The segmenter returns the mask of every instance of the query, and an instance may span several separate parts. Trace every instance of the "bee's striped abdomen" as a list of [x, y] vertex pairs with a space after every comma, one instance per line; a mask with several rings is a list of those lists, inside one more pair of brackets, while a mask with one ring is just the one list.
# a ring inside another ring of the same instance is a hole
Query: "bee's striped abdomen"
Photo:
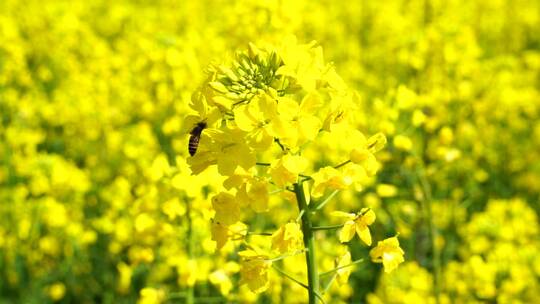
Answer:
[[202, 131], [207, 127], [206, 122], [200, 122], [191, 130], [190, 135], [188, 147], [189, 154], [192, 156], [196, 153], [199, 144], [200, 138]]

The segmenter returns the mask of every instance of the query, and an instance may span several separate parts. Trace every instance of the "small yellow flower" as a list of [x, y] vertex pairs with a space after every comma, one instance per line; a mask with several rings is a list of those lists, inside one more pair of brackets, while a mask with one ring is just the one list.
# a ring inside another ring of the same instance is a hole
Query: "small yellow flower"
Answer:
[[48, 289], [48, 294], [50, 298], [54, 301], [58, 301], [62, 299], [64, 297], [66, 290], [66, 288], [64, 284], [60, 282], [59, 282], [52, 284]]
[[389, 184], [379, 184], [378, 186], [377, 184], [376, 190], [377, 194], [381, 197], [392, 197], [396, 196], [398, 192], [398, 188], [396, 186]]
[[239, 256], [242, 258], [241, 263], [241, 268], [240, 272], [241, 276], [240, 284], [247, 284], [249, 288], [252, 292], [259, 293], [263, 292], [268, 289], [269, 284], [268, 277], [268, 268], [272, 265], [271, 261], [269, 261], [267, 256], [258, 254], [252, 250], [247, 250], [239, 252]]
[[117, 268], [119, 275], [117, 288], [118, 292], [122, 294], [126, 294], [128, 292], [131, 285], [131, 280], [133, 272], [133, 270], [131, 266], [125, 263], [121, 262], [117, 265]]
[[166, 155], [162, 153], [157, 156], [152, 163], [151, 167], [149, 169], [149, 176], [152, 181], [157, 181], [171, 172], [171, 168], [167, 159]]
[[376, 217], [375, 213], [371, 209], [367, 208], [363, 208], [359, 213], [349, 213], [338, 211], [331, 212], [333, 216], [348, 218], [344, 225], [340, 232], [339, 236], [340, 242], [344, 243], [349, 241], [353, 238], [356, 232], [360, 238], [366, 245], [370, 246], [372, 242], [370, 231], [368, 227], [370, 225], [375, 221]]
[[217, 165], [220, 174], [226, 176], [234, 175], [235, 170], [239, 167], [248, 170], [255, 165], [256, 161], [254, 152], [245, 140], [245, 132], [237, 128], [228, 128], [224, 130], [208, 128], [202, 133], [199, 144], [199, 148], [193, 157], [188, 158], [187, 162], [194, 174], [199, 174], [211, 165]]
[[220, 223], [214, 221], [212, 224], [211, 229], [212, 240], [216, 242], [216, 250], [220, 250], [227, 243], [229, 235], [227, 226], [224, 225]]
[[361, 191], [366, 184], [369, 183], [369, 179], [368, 174], [364, 166], [358, 165], [353, 163], [345, 166], [342, 171], [343, 177], [347, 184], [351, 183], [355, 190], [356, 191]]
[[322, 76], [327, 67], [324, 63], [322, 48], [314, 42], [307, 44], [300, 44], [297, 42], [296, 37], [290, 36], [285, 38], [279, 52], [284, 64], [277, 70], [276, 74], [288, 76], [296, 80], [303, 89], [309, 92], [314, 91], [317, 87], [317, 82]]
[[298, 175], [307, 168], [308, 163], [306, 159], [301, 156], [285, 155], [280, 159], [272, 163], [269, 172], [273, 180], [277, 186], [282, 187], [290, 183], [294, 183], [297, 181]]
[[225, 246], [229, 239], [236, 240], [243, 239], [246, 233], [247, 228], [245, 224], [238, 222], [230, 226], [225, 225], [216, 221], [212, 222], [211, 230], [212, 240], [216, 242], [216, 250], [219, 250]]
[[230, 292], [233, 288], [234, 287], [229, 275], [223, 270], [219, 269], [211, 273], [210, 274], [208, 278], [210, 282], [214, 285], [218, 287], [222, 295], [226, 296], [230, 294]]
[[278, 113], [271, 123], [272, 134], [277, 138], [279, 138], [281, 143], [292, 149], [314, 139], [317, 135], [322, 127], [322, 123], [318, 117], [314, 115], [314, 111], [320, 106], [320, 100], [314, 95], [307, 94], [300, 104], [293, 99], [283, 97], [279, 101], [277, 108]]
[[163, 290], [156, 289], [154, 288], [147, 287], [140, 290], [140, 297], [138, 301], [136, 302], [139, 304], [155, 304], [162, 303], [165, 298], [165, 294]]
[[398, 149], [404, 151], [409, 151], [412, 149], [413, 145], [413, 144], [412, 140], [408, 137], [404, 135], [396, 135], [393, 140], [394, 146]]
[[236, 195], [236, 198], [241, 206], [249, 206], [256, 212], [264, 212], [268, 210], [269, 196], [268, 186], [268, 182], [263, 180], [252, 179], [245, 182], [245, 183], [238, 187], [238, 191]]
[[167, 215], [169, 220], [173, 221], [176, 217], [180, 217], [183, 216], [186, 212], [186, 210], [185, 205], [180, 202], [179, 198], [175, 197], [163, 203], [162, 208], [163, 213]]
[[212, 198], [212, 205], [215, 211], [215, 221], [226, 225], [230, 225], [235, 223], [240, 220], [240, 207], [233, 195], [225, 192], [221, 192]]
[[273, 142], [273, 138], [269, 132], [269, 126], [268, 122], [276, 116], [277, 108], [276, 110], [277, 104], [269, 95], [264, 94], [255, 98], [248, 104], [239, 106], [234, 109], [234, 113], [235, 121], [239, 129], [248, 132], [247, 140], [250, 144], [250, 146], [258, 150], [267, 150]]
[[313, 185], [311, 195], [316, 198], [322, 196], [327, 188], [334, 189], [334, 190], [341, 189], [346, 189], [353, 181], [346, 179], [340, 171], [330, 166], [328, 166], [321, 169], [312, 175], [313, 181]]
[[443, 145], [449, 145], [453, 142], [454, 138], [454, 133], [452, 129], [450, 127], [446, 126], [440, 130], [439, 135], [440, 140]]
[[363, 166], [368, 176], [372, 176], [376, 174], [377, 170], [379, 169], [379, 165], [374, 155], [374, 154], [382, 149], [386, 144], [386, 137], [381, 133], [377, 133], [358, 146], [351, 150], [350, 155], [350, 160], [354, 163]]
[[156, 226], [156, 222], [152, 216], [150, 214], [146, 213], [140, 213], [135, 219], [135, 230], [142, 233], [152, 231], [155, 226]]
[[371, 153], [375, 153], [383, 149], [387, 142], [385, 135], [381, 133], [377, 133], [369, 138], [367, 141], [367, 146], [369, 150]]
[[182, 264], [177, 267], [177, 273], [178, 277], [177, 281], [180, 286], [194, 286], [197, 280], [197, 275], [200, 270], [199, 266], [197, 261], [193, 259], [186, 259]]
[[377, 246], [370, 251], [370, 255], [373, 262], [378, 263], [383, 263], [384, 269], [386, 273], [393, 271], [398, 265], [404, 261], [404, 251], [400, 247], [399, 242], [397, 236], [395, 236], [378, 242]]
[[272, 249], [277, 251], [281, 253], [285, 253], [294, 251], [299, 250], [303, 248], [303, 234], [298, 223], [292, 222], [279, 228], [272, 236]]
[[418, 110], [418, 109], [414, 111], [412, 117], [412, 124], [416, 127], [420, 126], [425, 122], [427, 118], [425, 114], [420, 110]]
[[346, 252], [342, 255], [336, 259], [336, 268], [340, 268], [341, 267], [346, 266], [348, 267], [341, 268], [336, 271], [338, 283], [342, 285], [347, 284], [348, 280], [349, 277], [354, 267], [350, 266], [348, 266], [347, 265], [351, 264], [351, 255], [350, 253], [347, 249]]

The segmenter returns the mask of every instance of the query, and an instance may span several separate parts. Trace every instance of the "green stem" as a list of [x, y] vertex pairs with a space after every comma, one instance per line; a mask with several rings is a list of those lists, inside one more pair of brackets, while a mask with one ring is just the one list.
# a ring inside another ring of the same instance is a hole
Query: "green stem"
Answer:
[[422, 161], [421, 165], [422, 164], [417, 173], [419, 181], [423, 196], [422, 202], [422, 208], [424, 209], [429, 231], [430, 245], [432, 249], [433, 259], [434, 290], [435, 300], [437, 304], [440, 303], [440, 293], [441, 261], [440, 259], [441, 257], [439, 249], [436, 243], [437, 231], [433, 221], [432, 206], [431, 207], [432, 202], [431, 187], [425, 175], [425, 170]]
[[361, 259], [350, 263], [351, 264], [344, 265], [331, 270], [320, 274], [319, 277], [322, 278], [325, 276], [332, 274], [331, 278], [324, 284], [322, 290], [322, 294], [326, 294], [326, 293], [332, 284], [335, 280], [338, 274], [337, 271], [344, 268], [353, 266], [357, 264], [361, 263], [365, 260]]
[[[187, 251], [188, 259], [192, 260], [193, 256], [193, 228], [191, 215], [191, 210], [192, 208], [190, 199], [186, 199], [187, 209], [186, 207], [187, 231]], [[194, 289], [192, 285], [189, 285], [186, 292], [186, 304], [194, 304], [195, 302], [194, 293]]]
[[346, 160], [348, 161], [345, 161], [333, 167], [336, 169], [337, 169], [351, 162], [351, 160]]
[[335, 272], [341, 269], [348, 268], [346, 267], [351, 267], [357, 264], [365, 262], [364, 261], [364, 259], [360, 259], [358, 260], [357, 260], [345, 265], [337, 267], [331, 270], [320, 274], [320, 277], [322, 277]]
[[273, 234], [270, 232], [247, 232], [247, 235], [251, 235], [264, 236], [270, 236]]
[[313, 210], [319, 210], [323, 208], [339, 191], [340, 190], [335, 190], [322, 201], [313, 208]]
[[299, 222], [302, 218], [304, 214], [306, 211], [302, 209], [302, 211], [301, 209], [297, 218], [296, 217], [296, 222]]
[[294, 189], [300, 212], [304, 211], [301, 218], [302, 222], [302, 229], [304, 241], [304, 245], [306, 249], [306, 258], [308, 281], [309, 304], [315, 304], [317, 301], [317, 297], [319, 293], [319, 278], [317, 270], [315, 246], [313, 228], [310, 216], [310, 212], [306, 212], [308, 209], [302, 183], [294, 183]]
[[322, 293], [322, 294], [326, 294], [326, 293], [331, 286], [335, 280], [337, 276], [337, 274], [335, 271], [332, 276], [324, 286], [323, 284]]
[[268, 259], [267, 261], [274, 262], [282, 260], [289, 257], [295, 256], [299, 254], [301, 254], [305, 252], [305, 250], [299, 250], [294, 252], [290, 254], [288, 254], [282, 255], [272, 259]]
[[338, 224], [340, 225], [321, 226], [312, 227], [312, 230], [316, 231], [319, 230], [332, 230], [341, 228], [345, 225], [343, 224]]
[[[308, 290], [309, 290], [309, 286], [303, 283], [296, 279], [292, 276], [274, 265], [272, 265], [272, 268], [285, 277], [298, 284], [304, 288]], [[324, 300], [321, 295], [318, 292], [314, 294], [323, 304], [327, 304], [324, 301]]]
[[303, 287], [309, 290], [309, 287], [295, 278], [291, 275], [287, 273], [281, 269], [274, 265], [272, 265], [272, 268], [278, 272], [282, 275], [294, 282]]

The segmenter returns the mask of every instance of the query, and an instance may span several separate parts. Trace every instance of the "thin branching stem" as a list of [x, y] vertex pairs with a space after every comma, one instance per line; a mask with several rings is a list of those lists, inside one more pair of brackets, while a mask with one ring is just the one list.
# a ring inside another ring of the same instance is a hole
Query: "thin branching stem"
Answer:
[[[283, 270], [274, 265], [272, 265], [272, 268], [282, 275], [289, 279], [298, 284], [309, 291], [309, 286], [301, 282], [297, 279]], [[326, 304], [326, 303], [318, 291], [314, 295], [322, 302], [320, 303]]]
[[273, 234], [269, 232], [249, 232], [246, 234], [250, 235], [265, 236], [270, 236]]
[[317, 204], [315, 204], [315, 207], [311, 210], [315, 210], [317, 211], [323, 208], [339, 191], [340, 190], [334, 190], [331, 194], [327, 196], [324, 200]]
[[336, 169], [340, 168], [340, 167], [344, 166], [349, 163], [351, 162], [351, 160], [347, 160], [347, 161], [341, 163], [333, 167]]
[[322, 226], [318, 226], [312, 227], [312, 230], [316, 231], [319, 230], [332, 230], [341, 228], [345, 225], [344, 224], [340, 224], [338, 225]]
[[349, 264], [337, 267], [331, 270], [320, 274], [319, 276], [322, 277], [335, 272], [341, 269], [342, 269], [356, 265], [360, 263], [364, 262], [364, 259], [360, 259], [355, 261], [354, 261]]
[[282, 275], [296, 283], [305, 288], [309, 290], [309, 287], [305, 284], [301, 282], [297, 279], [283, 270], [274, 265], [272, 265], [272, 268], [278, 272]]
[[274, 262], [293, 256], [297, 256], [295, 255], [301, 254], [305, 252], [305, 249], [301, 250], [298, 250], [290, 254], [281, 255], [275, 258], [271, 259], [267, 260], [269, 261]]

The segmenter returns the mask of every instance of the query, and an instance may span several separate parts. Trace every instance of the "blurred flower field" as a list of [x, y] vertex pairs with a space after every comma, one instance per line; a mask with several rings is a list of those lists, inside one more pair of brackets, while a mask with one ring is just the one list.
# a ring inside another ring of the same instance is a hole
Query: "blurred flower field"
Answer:
[[202, 0], [36, 1], [0, 0], [0, 303], [436, 303], [537, 303], [540, 298], [540, 4], [539, 0], [364, 1], [297, 0], [293, 1]]

